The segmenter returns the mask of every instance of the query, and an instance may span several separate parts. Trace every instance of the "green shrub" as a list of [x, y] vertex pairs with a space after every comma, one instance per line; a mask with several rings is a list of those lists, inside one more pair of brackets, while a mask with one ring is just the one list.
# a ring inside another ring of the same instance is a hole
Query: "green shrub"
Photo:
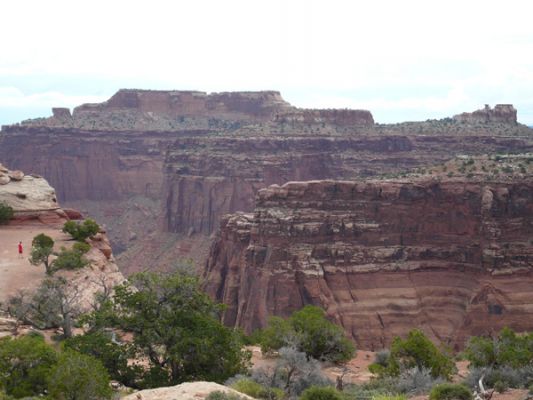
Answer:
[[393, 392], [384, 379], [373, 379], [366, 383], [359, 385], [352, 384], [344, 386], [343, 395], [346, 400], [353, 400], [368, 399], [372, 399], [383, 396], [388, 396], [393, 395]]
[[63, 343], [64, 349], [70, 349], [93, 357], [99, 360], [107, 370], [111, 378], [123, 384], [128, 387], [139, 388], [136, 382], [141, 375], [143, 370], [140, 366], [128, 362], [129, 359], [136, 358], [131, 345], [127, 343], [118, 344], [112, 341], [110, 337], [102, 332], [96, 332], [83, 335], [77, 335], [68, 339]]
[[444, 379], [440, 377], [433, 377], [431, 372], [432, 371], [426, 368], [421, 369], [413, 368], [412, 369], [403, 371], [399, 376], [391, 379], [389, 383], [394, 393], [400, 393], [409, 395], [409, 396], [429, 393], [432, 387], [434, 387], [436, 384], [445, 383]]
[[35, 236], [32, 241], [32, 247], [30, 252], [30, 256], [29, 260], [31, 264], [37, 266], [43, 264], [48, 275], [53, 275], [53, 263], [50, 263], [50, 257], [53, 252], [54, 240], [50, 237], [42, 233]]
[[464, 385], [460, 384], [445, 383], [434, 386], [430, 393], [429, 400], [472, 400], [472, 394], [468, 387]]
[[98, 224], [94, 220], [90, 219], [87, 219], [80, 223], [71, 220], [66, 222], [63, 227], [63, 232], [68, 233], [77, 241], [83, 241], [99, 232], [100, 228]]
[[258, 399], [273, 400], [280, 400], [286, 397], [282, 389], [276, 388], [268, 388], [260, 384], [249, 378], [240, 378], [232, 383], [231, 383], [230, 387], [237, 391]]
[[300, 400], [343, 400], [341, 393], [332, 387], [312, 386], [305, 390], [304, 390], [300, 397]]
[[221, 391], [214, 391], [209, 394], [206, 398], [206, 400], [240, 400], [244, 398], [233, 393], [228, 393]]
[[303, 352], [299, 351], [294, 347], [282, 347], [279, 351], [279, 357], [273, 367], [268, 369], [258, 368], [253, 370], [251, 379], [266, 387], [274, 387], [283, 390], [289, 398], [297, 396], [306, 389], [312, 386], [326, 386], [331, 385], [331, 381], [322, 373], [320, 363], [316, 360], [308, 356]]
[[51, 397], [55, 399], [69, 399], [84, 400], [107, 399], [111, 398], [112, 392], [109, 383], [109, 377], [106, 370], [100, 362], [92, 357], [72, 351], [66, 351], [61, 355], [57, 364], [51, 372], [48, 383], [48, 391]]
[[484, 377], [483, 382], [486, 387], [494, 388], [498, 385], [502, 384], [509, 388], [526, 388], [533, 383], [533, 366], [528, 366], [516, 368], [512, 368], [508, 366], [504, 366], [495, 368], [489, 367], [475, 367], [471, 368], [467, 377], [465, 383], [472, 388], [476, 388], [482, 375]]
[[390, 358], [386, 371], [386, 375], [399, 376], [402, 371], [414, 368], [421, 370], [425, 368], [429, 369], [433, 378], [440, 377], [448, 379], [455, 370], [455, 365], [450, 357], [443, 351], [439, 349], [426, 337], [422, 331], [416, 329], [409, 332], [408, 336], [405, 340], [397, 337], [393, 340]]
[[517, 368], [525, 366], [533, 362], [533, 334], [523, 335], [518, 335], [509, 328], [503, 328], [496, 339], [481, 337], [472, 337], [467, 346], [464, 353], [467, 360], [469, 360], [472, 367], [486, 367], [491, 366], [497, 368], [503, 366], [508, 366], [513, 368]]
[[250, 379], [243, 378], [233, 383], [231, 387], [239, 392], [243, 393], [255, 398], [260, 398], [260, 395], [264, 389], [262, 385]]
[[80, 252], [73, 250], [68, 250], [63, 247], [58, 255], [57, 259], [53, 263], [54, 270], [64, 269], [69, 270], [81, 269], [86, 266], [88, 262], [85, 258]]
[[352, 358], [355, 353], [355, 347], [351, 341], [346, 337], [342, 328], [328, 321], [325, 317], [324, 311], [319, 307], [308, 305], [297, 311], [287, 320], [277, 317], [273, 317], [269, 320], [269, 324], [260, 334], [260, 341], [262, 350], [266, 352], [296, 343], [298, 350], [305, 352], [307, 355], [316, 359], [326, 360], [334, 362], [345, 362]]
[[13, 208], [6, 203], [4, 202], [0, 202], [0, 224], [6, 224], [10, 221], [9, 220], [13, 218], [14, 213]]
[[7, 394], [17, 398], [43, 394], [45, 390], [47, 377], [56, 362], [57, 358], [55, 350], [44, 342], [43, 338], [24, 336], [16, 339], [6, 338], [0, 339], [0, 386]]
[[503, 381], [500, 380], [496, 381], [493, 387], [496, 391], [496, 392], [501, 393], [505, 392], [508, 388], [508, 385]]
[[72, 246], [73, 251], [75, 251], [81, 254], [84, 254], [88, 252], [91, 248], [91, 247], [88, 243], [82, 242], [77, 242]]
[[220, 323], [218, 317], [222, 307], [214, 302], [201, 290], [198, 277], [178, 271], [172, 274], [145, 272], [130, 276], [129, 281], [114, 287], [113, 302], [105, 302], [105, 306], [88, 315], [85, 320], [90, 329], [117, 328], [134, 333], [132, 344], [137, 356], [147, 360], [142, 387], [172, 386], [186, 381], [201, 380], [220, 382], [230, 377], [247, 370], [250, 353], [243, 348], [240, 334]]
[[49, 248], [53, 248], [54, 244], [54, 240], [50, 237], [42, 233], [35, 236], [32, 241], [32, 246], [37, 247]]
[[15, 398], [11, 396], [6, 394], [5, 392], [1, 391], [0, 392], [0, 400], [14, 400]]
[[381, 365], [376, 362], [373, 363], [368, 366], [369, 373], [370, 372], [375, 375], [382, 375], [385, 373], [386, 369], [383, 365]]

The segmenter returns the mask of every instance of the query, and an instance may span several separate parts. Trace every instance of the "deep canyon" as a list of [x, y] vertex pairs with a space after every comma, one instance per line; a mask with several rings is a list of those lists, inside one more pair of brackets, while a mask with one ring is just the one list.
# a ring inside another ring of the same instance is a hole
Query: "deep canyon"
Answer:
[[[183, 259], [191, 257], [208, 279], [205, 286], [213, 296], [229, 305], [224, 321], [250, 330], [263, 325], [268, 315], [284, 315], [306, 303], [320, 304], [362, 346], [379, 348], [416, 323], [444, 342], [458, 344], [468, 335], [488, 330], [487, 318], [525, 330], [524, 316], [531, 316], [533, 297], [527, 289], [531, 284], [531, 177], [528, 171], [520, 182], [497, 179], [493, 182], [448, 180], [445, 174], [437, 184], [430, 176], [415, 184], [406, 172], [437, 167], [458, 156], [533, 152], [533, 131], [517, 122], [516, 109], [506, 104], [444, 119], [383, 125], [375, 122], [371, 113], [364, 110], [314, 110], [297, 108], [284, 101], [278, 92], [240, 92], [207, 94], [202, 92], [121, 90], [104, 103], [82, 105], [72, 110], [56, 108], [52, 116], [3, 127], [0, 136], [0, 160], [8, 166], [44, 176], [56, 190], [61, 205], [80, 209], [105, 224], [121, 269], [126, 274], [141, 270], [170, 268]], [[254, 213], [224, 216], [235, 212]]]

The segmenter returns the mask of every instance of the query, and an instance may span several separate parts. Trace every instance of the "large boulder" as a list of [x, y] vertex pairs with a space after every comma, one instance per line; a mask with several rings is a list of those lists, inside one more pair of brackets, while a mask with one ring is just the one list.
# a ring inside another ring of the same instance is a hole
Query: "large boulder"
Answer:
[[176, 399], [185, 400], [198, 400], [205, 399], [211, 392], [218, 391], [234, 394], [239, 396], [243, 399], [249, 400], [253, 400], [253, 398], [222, 385], [212, 382], [198, 381], [200, 382], [189, 382], [183, 383], [177, 386], [143, 390], [129, 395], [123, 398], [123, 400], [172, 400]]

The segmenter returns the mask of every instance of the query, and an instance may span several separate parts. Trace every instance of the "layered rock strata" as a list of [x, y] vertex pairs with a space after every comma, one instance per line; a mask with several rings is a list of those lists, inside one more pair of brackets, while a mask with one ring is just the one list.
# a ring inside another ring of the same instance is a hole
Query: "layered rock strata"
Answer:
[[403, 335], [414, 327], [420, 327], [433, 338], [460, 348], [468, 336], [490, 333], [509, 326], [519, 331], [533, 329], [533, 241], [533, 180], [530, 175], [513, 182], [454, 180], [423, 178], [416, 180], [290, 182], [280, 187], [276, 185], [258, 191], [254, 214], [234, 214], [225, 217], [209, 257], [204, 274], [207, 290], [215, 299], [229, 305], [222, 318], [227, 325], [243, 327], [248, 332], [264, 326], [270, 315], [287, 316], [307, 303], [323, 307], [331, 319], [343, 326], [346, 332], [364, 349], [379, 349], [387, 346], [396, 335]]
[[332, 179], [347, 180], [398, 172], [446, 161], [458, 154], [533, 151], [532, 131], [523, 125], [469, 124], [440, 121], [386, 125], [375, 124], [370, 112], [363, 110], [309, 110], [296, 108], [283, 100], [278, 92], [245, 92], [208, 94], [199, 92], [121, 90], [105, 103], [78, 106], [72, 114], [67, 109], [55, 109], [53, 117], [28, 121], [3, 128], [0, 137], [0, 157], [13, 167], [45, 176], [56, 189], [60, 203], [87, 211], [107, 224], [116, 251], [121, 253], [122, 266], [130, 272], [168, 265], [170, 259], [194, 256], [198, 261], [204, 257], [210, 235], [216, 231], [222, 214], [239, 211], [253, 211], [256, 190], [272, 184], [282, 184], [291, 180]]
[[492, 109], [489, 105], [485, 105], [484, 109], [477, 110], [471, 113], [464, 113], [454, 116], [454, 119], [461, 122], [478, 123], [494, 123], [496, 122], [510, 124], [517, 124], [517, 110], [510, 104], [498, 104]]

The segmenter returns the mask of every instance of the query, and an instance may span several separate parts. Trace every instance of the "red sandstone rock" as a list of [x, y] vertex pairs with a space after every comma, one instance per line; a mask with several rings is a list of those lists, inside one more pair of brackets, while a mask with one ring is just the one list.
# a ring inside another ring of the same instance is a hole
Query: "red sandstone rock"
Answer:
[[517, 124], [517, 110], [510, 104], [497, 104], [492, 110], [489, 105], [485, 105], [485, 109], [478, 110], [471, 113], [464, 113], [454, 116], [454, 119], [461, 122], [488, 123], [496, 123]]
[[72, 116], [69, 108], [52, 108], [53, 117], [64, 120], [65, 119], [70, 119]]
[[79, 220], [83, 219], [83, 217], [82, 213], [77, 210], [72, 209], [68, 208], [63, 208], [63, 210], [68, 218], [68, 219], [73, 220]]
[[[459, 154], [533, 151], [533, 136], [530, 129], [518, 124], [499, 130], [497, 126], [425, 122], [374, 126], [371, 113], [363, 110], [312, 110], [298, 109], [285, 102], [277, 92], [204, 93], [200, 92], [121, 90], [105, 103], [77, 107], [70, 119], [52, 118], [3, 127], [0, 136], [0, 160], [5, 160], [12, 167], [43, 175], [56, 189], [62, 205], [103, 214], [100, 219], [113, 228], [109, 233], [116, 249], [126, 249], [134, 245], [146, 249], [146, 259], [130, 259], [127, 263], [141, 270], [147, 267], [141, 263], [158, 261], [152, 251], [154, 242], [162, 243], [167, 232], [176, 233], [177, 248], [190, 249], [189, 239], [206, 242], [219, 225], [220, 218], [227, 213], [253, 210], [256, 190], [272, 184], [282, 184], [291, 180], [334, 179], [349, 180], [441, 163]], [[145, 231], [147, 217], [154, 231], [152, 237]], [[137, 210], [136, 199], [140, 199], [144, 210]], [[129, 239], [133, 232], [138, 238], [134, 244]]]
[[248, 332], [263, 326], [270, 315], [287, 316], [307, 303], [319, 305], [364, 349], [379, 349], [389, 344], [394, 336], [405, 334], [414, 327], [419, 327], [435, 339], [460, 348], [469, 335], [488, 334], [508, 325], [519, 331], [533, 329], [533, 295], [530, 289], [533, 284], [533, 245], [529, 242], [533, 234], [533, 181], [530, 176], [526, 181], [485, 183], [461, 181], [380, 181], [358, 182], [336, 181], [291, 182], [281, 186], [274, 185], [258, 192], [254, 214], [238, 214], [225, 217], [207, 263], [204, 276], [208, 293], [228, 306], [222, 318], [227, 325], [243, 327]]

